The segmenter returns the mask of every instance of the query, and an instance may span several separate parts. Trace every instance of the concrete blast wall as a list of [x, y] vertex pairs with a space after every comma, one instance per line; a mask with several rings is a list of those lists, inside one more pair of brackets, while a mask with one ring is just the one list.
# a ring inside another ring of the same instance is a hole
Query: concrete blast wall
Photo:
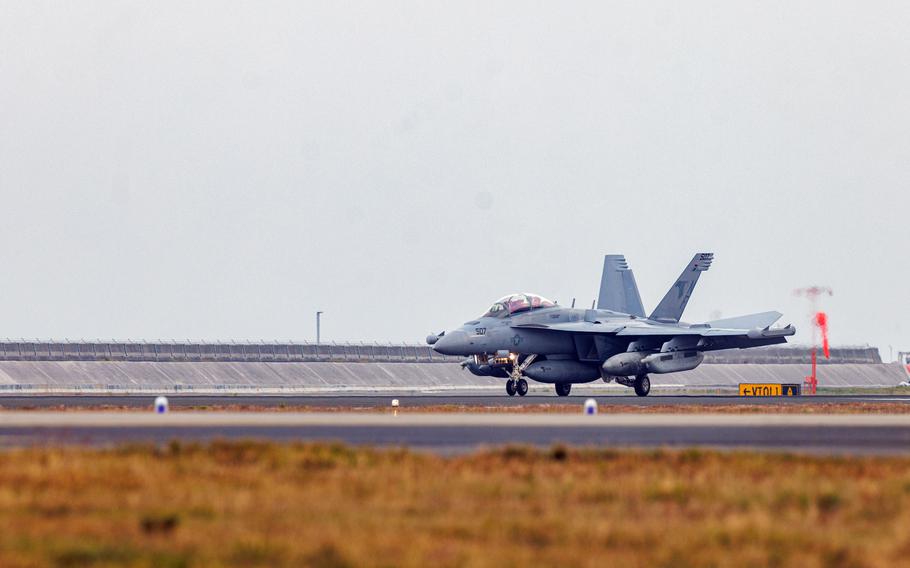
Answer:
[[[91, 391], [149, 391], [232, 392], [329, 392], [362, 391], [387, 392], [425, 390], [502, 389], [503, 379], [476, 377], [453, 363], [315, 362], [137, 362], [111, 361], [0, 361], [0, 392]], [[705, 364], [690, 372], [651, 376], [653, 386], [734, 387], [741, 382], [765, 382], [802, 383], [808, 369], [805, 364]], [[903, 367], [897, 364], [842, 364], [818, 367], [819, 384], [823, 387], [889, 387], [908, 379]], [[598, 381], [591, 386], [604, 386], [604, 382]]]
[[[425, 344], [355, 343], [325, 343], [318, 345], [306, 342], [301, 343], [169, 342], [95, 342], [0, 340], [0, 361], [117, 361], [146, 362], [406, 362], [429, 363], [460, 362], [464, 357], [441, 355]], [[705, 364], [798, 364], [810, 362], [811, 347], [787, 345], [738, 350], [706, 352]], [[833, 364], [862, 363], [874, 364], [882, 362], [878, 350], [873, 347], [832, 347], [830, 360], [819, 356], [819, 365]]]

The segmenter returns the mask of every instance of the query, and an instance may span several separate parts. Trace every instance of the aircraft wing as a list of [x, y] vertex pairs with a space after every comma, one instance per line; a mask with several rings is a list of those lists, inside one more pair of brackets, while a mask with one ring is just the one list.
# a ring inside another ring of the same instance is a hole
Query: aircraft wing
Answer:
[[619, 336], [690, 336], [713, 337], [746, 337], [754, 339], [791, 336], [795, 334], [795, 329], [791, 324], [785, 327], [773, 329], [768, 326], [763, 328], [741, 329], [731, 329], [696, 326], [685, 328], [676, 328], [668, 326], [626, 326], [615, 334]]
[[763, 328], [771, 325], [783, 316], [780, 312], [773, 311], [765, 312], [705, 322], [713, 328], [738, 329], [742, 329]]
[[538, 329], [556, 331], [579, 333], [586, 333], [615, 334], [624, 328], [624, 326], [615, 324], [595, 322], [580, 321], [574, 322], [548, 324], [535, 323], [519, 324], [514, 324], [509, 327], [516, 329]]
[[625, 322], [621, 323], [579, 321], [579, 322], [548, 324], [531, 323], [527, 324], [515, 324], [510, 327], [514, 329], [537, 329], [576, 333], [607, 334], [623, 336], [663, 336], [686, 335], [702, 335], [708, 328], [703, 327], [698, 329], [668, 325], [657, 325], [644, 322], [631, 324]]
[[[695, 325], [687, 327], [672, 325], [657, 324], [649, 322], [618, 323], [578, 321], [578, 322], [548, 324], [538, 323], [517, 324], [511, 327], [515, 329], [537, 329], [573, 333], [616, 335], [622, 337], [670, 337], [689, 336], [721, 339], [725, 338], [747, 340], [758, 340], [763, 345], [767, 339], [776, 343], [781, 343], [783, 338], [796, 334], [796, 329], [792, 326], [771, 329], [770, 324], [760, 327], [754, 327], [750, 329], [713, 327], [709, 325]], [[765, 315], [761, 321], [763, 323], [770, 319], [772, 315]]]

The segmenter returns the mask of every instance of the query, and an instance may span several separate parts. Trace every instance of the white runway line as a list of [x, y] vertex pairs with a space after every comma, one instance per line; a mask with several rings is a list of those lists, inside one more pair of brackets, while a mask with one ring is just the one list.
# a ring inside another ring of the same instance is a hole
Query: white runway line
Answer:
[[827, 415], [767, 414], [741, 415], [717, 414], [623, 414], [611, 415], [607, 412], [595, 415], [499, 414], [440, 414], [402, 413], [398, 415], [371, 413], [276, 413], [179, 412], [161, 415], [137, 413], [95, 412], [90, 413], [24, 412], [0, 412], [0, 428], [77, 427], [229, 427], [234, 426], [257, 427], [354, 426], [412, 426], [560, 427], [595, 426], [608, 428], [612, 426], [655, 427], [718, 427], [806, 426], [827, 427], [841, 426], [858, 427], [910, 427], [910, 414], [896, 415], [873, 415], [851, 414]]

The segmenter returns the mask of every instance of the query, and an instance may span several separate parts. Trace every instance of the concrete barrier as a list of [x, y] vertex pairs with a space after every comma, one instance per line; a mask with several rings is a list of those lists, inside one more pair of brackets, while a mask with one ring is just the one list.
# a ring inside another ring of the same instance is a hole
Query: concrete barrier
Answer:
[[[464, 357], [441, 355], [425, 344], [388, 343], [370, 342], [350, 343], [266, 342], [99, 342], [39, 340], [8, 340], [0, 340], [0, 361], [119, 361], [142, 362], [394, 362], [445, 363], [460, 362]], [[810, 361], [811, 347], [787, 345], [740, 350], [736, 349], [706, 353], [705, 364], [801, 364]], [[878, 350], [868, 346], [853, 347], [832, 347], [829, 359], [819, 358], [818, 365], [857, 364], [878, 364], [882, 363]]]
[[[148, 362], [110, 361], [0, 361], [0, 393], [35, 392], [188, 392], [210, 393], [291, 392], [309, 393], [434, 391], [503, 389], [503, 379], [476, 377], [456, 364], [422, 363], [234, 362]], [[727, 388], [735, 390], [740, 382], [771, 383], [802, 383], [808, 369], [807, 365], [705, 364], [690, 372], [651, 376], [653, 387]], [[907, 379], [904, 370], [900, 364], [843, 364], [818, 367], [819, 387], [854, 388], [892, 387]], [[626, 388], [597, 381], [586, 386], [602, 388]], [[551, 385], [538, 385], [532, 382], [535, 390], [553, 390]]]

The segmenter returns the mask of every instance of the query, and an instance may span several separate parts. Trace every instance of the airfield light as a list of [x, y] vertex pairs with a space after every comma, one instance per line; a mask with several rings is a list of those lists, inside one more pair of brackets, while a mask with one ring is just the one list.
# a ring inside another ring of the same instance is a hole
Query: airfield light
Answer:
[[159, 414], [163, 414], [168, 412], [169, 408], [168, 398], [160, 396], [155, 399], [154, 403], [154, 407], [155, 413]]
[[597, 414], [598, 410], [598, 405], [595, 399], [590, 398], [585, 401], [584, 406], [584, 414], [589, 415], [593, 415]]
[[397, 399], [392, 399], [391, 404], [392, 407], [394, 408], [398, 408], [399, 406], [399, 400]]

